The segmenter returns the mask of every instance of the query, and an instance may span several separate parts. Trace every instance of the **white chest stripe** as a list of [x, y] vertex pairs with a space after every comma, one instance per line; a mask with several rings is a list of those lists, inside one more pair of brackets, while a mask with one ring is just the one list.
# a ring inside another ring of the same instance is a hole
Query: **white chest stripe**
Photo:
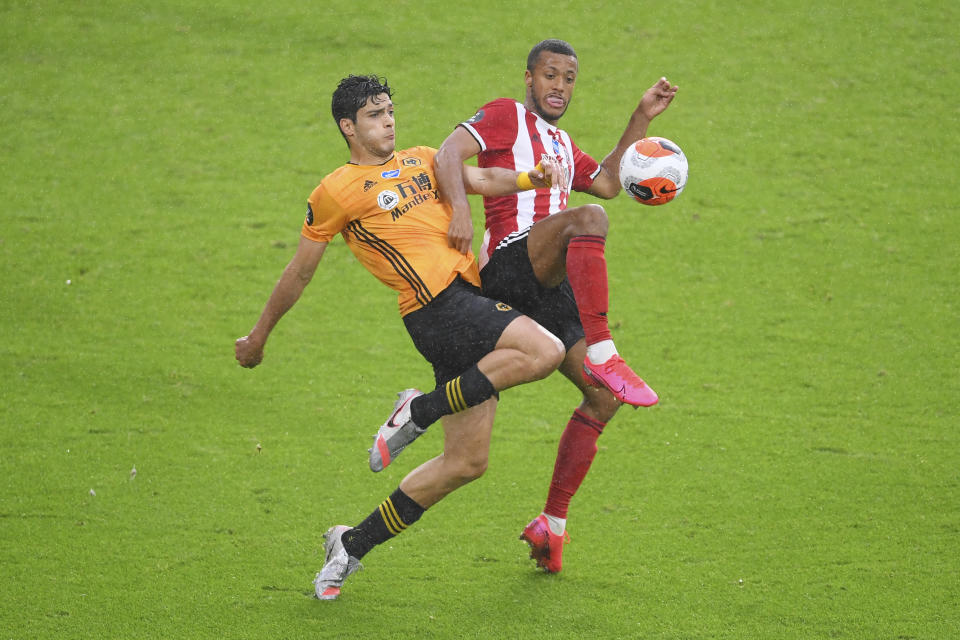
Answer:
[[[537, 116], [535, 126], [543, 147], [548, 154], [559, 157], [562, 169], [567, 175], [567, 189], [565, 193], [555, 187], [551, 189], [549, 209], [549, 214], [558, 213], [570, 192], [571, 177], [573, 173], [572, 141], [565, 131], [553, 128], [541, 118]], [[537, 165], [541, 158], [535, 156], [526, 123], [526, 110], [522, 104], [516, 102], [516, 107], [518, 134], [512, 149], [516, 170], [525, 171]], [[524, 230], [533, 224], [535, 213], [534, 209], [536, 192], [531, 190], [518, 194], [517, 229]], [[558, 132], [559, 148], [555, 147], [551, 131]]]

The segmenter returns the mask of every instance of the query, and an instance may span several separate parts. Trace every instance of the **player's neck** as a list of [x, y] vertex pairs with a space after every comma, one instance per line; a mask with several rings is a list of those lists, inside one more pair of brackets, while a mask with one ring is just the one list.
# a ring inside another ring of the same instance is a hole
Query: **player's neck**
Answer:
[[391, 153], [388, 157], [381, 157], [370, 155], [357, 156], [351, 155], [349, 162], [349, 164], [364, 166], [380, 166], [385, 164], [392, 160], [395, 154]]
[[358, 165], [375, 166], [383, 165], [391, 160], [395, 154], [394, 149], [384, 155], [376, 153], [364, 148], [358, 148], [351, 146], [351, 151], [349, 163]]

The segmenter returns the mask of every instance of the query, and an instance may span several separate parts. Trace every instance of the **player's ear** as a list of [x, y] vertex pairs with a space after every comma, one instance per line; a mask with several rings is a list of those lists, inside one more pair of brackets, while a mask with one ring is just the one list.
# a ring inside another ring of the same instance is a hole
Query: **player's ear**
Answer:
[[524, 78], [525, 84], [527, 89], [531, 89], [533, 82], [533, 76], [530, 69], [525, 70]]
[[341, 130], [345, 136], [349, 137], [355, 134], [355, 125], [354, 121], [349, 118], [341, 118], [338, 123]]

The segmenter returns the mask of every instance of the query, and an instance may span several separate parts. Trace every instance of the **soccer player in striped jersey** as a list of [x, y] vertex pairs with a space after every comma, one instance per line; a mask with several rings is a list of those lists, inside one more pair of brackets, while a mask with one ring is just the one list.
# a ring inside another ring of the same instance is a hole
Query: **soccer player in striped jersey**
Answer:
[[626, 365], [618, 354], [607, 323], [608, 284], [604, 249], [608, 226], [605, 210], [595, 203], [568, 209], [567, 204], [571, 189], [609, 200], [621, 192], [618, 176], [621, 156], [631, 143], [645, 136], [650, 121], [669, 106], [678, 88], [662, 78], [643, 94], [615, 148], [599, 163], [580, 149], [566, 132], [557, 126], [571, 101], [579, 70], [577, 54], [567, 42], [547, 39], [530, 50], [525, 73], [526, 96], [522, 103], [504, 97], [483, 105], [472, 118], [460, 124], [443, 143], [436, 157], [438, 181], [455, 214], [450, 226], [450, 244], [465, 252], [471, 245], [473, 232], [469, 205], [462, 183], [464, 160], [478, 155], [478, 166], [522, 170], [534, 167], [544, 156], [556, 159], [565, 178], [552, 186], [516, 194], [484, 197], [486, 228], [480, 259], [483, 293], [514, 306], [562, 339], [567, 352], [559, 370], [583, 393], [583, 401], [573, 414], [562, 436], [544, 512], [526, 527], [521, 537], [531, 545], [531, 555], [547, 572], [560, 572], [568, 504], [582, 482], [597, 451], [597, 438], [622, 403], [646, 407], [658, 402], [658, 395]]
[[[357, 569], [364, 554], [417, 522], [425, 510], [457, 488], [481, 476], [485, 472], [498, 391], [547, 376], [560, 364], [564, 348], [556, 337], [508, 305], [480, 295], [478, 269], [473, 255], [450, 247], [447, 240], [452, 210], [438, 192], [433, 163], [435, 150], [422, 146], [396, 152], [394, 111], [389, 84], [375, 76], [351, 76], [342, 80], [333, 95], [332, 114], [350, 150], [350, 162], [325, 177], [311, 194], [298, 248], [271, 294], [252, 332], [235, 343], [237, 361], [246, 368], [259, 365], [267, 338], [279, 319], [293, 306], [312, 277], [329, 242], [339, 233], [364, 267], [398, 293], [400, 315], [416, 347], [433, 366], [438, 387], [432, 393], [403, 392], [392, 415], [377, 436], [388, 439], [380, 463], [385, 464], [434, 420], [442, 417], [445, 438], [443, 453], [414, 469], [370, 515], [355, 527], [334, 526], [325, 533], [326, 562], [314, 582], [317, 598], [336, 599], [344, 579]], [[463, 187], [470, 192], [493, 196], [551, 184], [557, 165], [548, 161], [542, 171], [465, 168]], [[373, 448], [371, 466], [380, 449]]]

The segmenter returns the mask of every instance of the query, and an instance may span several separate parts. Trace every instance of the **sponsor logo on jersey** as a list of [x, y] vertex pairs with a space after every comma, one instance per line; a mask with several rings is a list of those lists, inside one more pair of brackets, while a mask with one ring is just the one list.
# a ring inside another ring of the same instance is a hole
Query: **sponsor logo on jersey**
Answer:
[[484, 112], [481, 108], [476, 114], [466, 121], [469, 124], [474, 124], [481, 121], [484, 117]]
[[395, 169], [381, 172], [381, 177], [386, 179], [399, 177], [400, 173], [400, 169]]
[[392, 220], [396, 220], [405, 214], [413, 208], [430, 200], [430, 199], [439, 200], [437, 192], [428, 192], [418, 193], [411, 198], [410, 198], [401, 206], [395, 207], [391, 212], [391, 216]]
[[377, 201], [380, 208], [390, 212], [392, 220], [398, 219], [415, 207], [431, 200], [440, 201], [439, 193], [434, 184], [432, 175], [427, 170], [423, 170], [418, 173], [391, 184], [391, 189], [381, 191], [378, 195]]
[[399, 195], [395, 192], [391, 190], [384, 190], [379, 193], [377, 199], [378, 205], [381, 209], [389, 211], [396, 206], [400, 199]]
[[409, 157], [402, 160], [402, 164], [409, 167], [416, 166], [421, 166], [421, 159], [414, 157]]
[[497, 302], [495, 306], [497, 310], [502, 311], [509, 311], [513, 308], [511, 306], [501, 302]]
[[308, 203], [308, 207], [306, 215], [306, 224], [309, 226], [313, 226], [314, 216], [310, 203]]
[[363, 191], [366, 192], [370, 190], [370, 189], [378, 183], [374, 182], [376, 181], [366, 180], [363, 187]]

